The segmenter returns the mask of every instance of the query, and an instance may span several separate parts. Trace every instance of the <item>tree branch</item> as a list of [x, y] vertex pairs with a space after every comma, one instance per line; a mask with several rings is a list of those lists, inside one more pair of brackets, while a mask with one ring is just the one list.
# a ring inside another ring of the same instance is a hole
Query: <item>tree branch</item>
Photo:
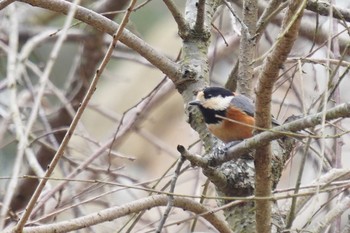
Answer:
[[203, 32], [204, 28], [205, 16], [205, 0], [198, 0], [197, 4], [196, 2], [197, 9], [197, 13], [196, 20], [195, 24], [194, 29], [197, 33], [199, 33]]
[[[81, 217], [59, 222], [52, 224], [47, 224], [43, 226], [30, 227], [26, 227], [23, 229], [23, 233], [57, 232], [55, 233], [74, 231], [99, 224], [104, 222], [113, 220], [124, 216], [153, 208], [159, 206], [166, 206], [168, 202], [168, 197], [165, 195], [155, 195], [134, 201], [121, 206], [113, 207], [102, 210], [98, 212]], [[212, 224], [219, 232], [228, 233], [232, 233], [225, 221], [217, 216], [204, 206], [194, 201], [187, 198], [174, 197], [174, 207], [175, 207], [189, 211], [199, 215], [203, 214], [202, 217]], [[15, 233], [14, 228], [9, 230], [6, 230], [2, 233]]]
[[171, 210], [174, 206], [174, 197], [172, 194], [175, 190], [176, 183], [181, 172], [181, 168], [184, 162], [185, 162], [185, 158], [182, 156], [181, 156], [177, 163], [177, 164], [172, 180], [171, 178], [171, 182], [169, 192], [172, 193], [168, 195], [168, 199], [167, 206], [166, 210], [165, 210], [161, 219], [158, 227], [156, 233], [158, 233], [162, 232], [162, 230], [167, 219]]
[[256, 27], [257, 23], [258, 11], [257, 0], [244, 0], [243, 3], [243, 20], [244, 24], [248, 27], [248, 33], [245, 32], [246, 28], [242, 28], [242, 34], [240, 42], [239, 57], [239, 66], [237, 88], [238, 92], [252, 98], [253, 88], [253, 84], [254, 64], [252, 61], [254, 60], [256, 49]]
[[334, 8], [333, 9], [333, 17], [337, 19], [344, 20], [348, 22], [350, 22], [350, 10], [348, 10], [348, 9], [336, 6], [325, 1], [312, 0], [308, 0], [307, 4], [306, 9], [314, 12], [324, 16], [329, 16], [330, 11], [330, 7]]
[[280, 0], [270, 0], [266, 5], [257, 23], [257, 32], [256, 30], [257, 37], [257, 41], [259, 41], [265, 30], [268, 25], [273, 17], [280, 12], [280, 10], [285, 8], [285, 6], [283, 6], [288, 4], [288, 2], [284, 2], [281, 8], [281, 4], [283, 2]]
[[178, 32], [181, 38], [187, 35], [189, 30], [189, 27], [183, 16], [173, 1], [174, 0], [163, 0], [163, 1], [166, 5], [173, 16], [174, 19], [178, 26]]

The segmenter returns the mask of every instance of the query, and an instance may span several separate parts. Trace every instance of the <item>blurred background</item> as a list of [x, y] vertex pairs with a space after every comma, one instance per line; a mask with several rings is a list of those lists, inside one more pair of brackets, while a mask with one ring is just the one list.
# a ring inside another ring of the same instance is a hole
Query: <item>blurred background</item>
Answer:
[[[193, 153], [204, 154], [197, 133], [187, 125], [185, 112], [186, 104], [169, 79], [159, 70], [135, 52], [118, 42], [117, 47], [77, 128], [70, 143], [53, 175], [58, 180], [49, 180], [30, 221], [31, 224], [43, 224], [83, 216], [98, 210], [140, 199], [151, 194], [146, 189], [167, 190], [174, 171], [174, 166], [180, 155], [176, 149], [177, 145], [183, 145]], [[1, 227], [13, 225], [28, 201], [37, 183], [36, 177], [41, 177], [62, 139], [112, 38], [74, 19], [45, 84], [42, 98], [38, 99], [44, 71], [50, 59], [50, 55], [67, 16], [17, 2], [0, 11], [0, 200], [3, 204], [1, 211]], [[291, 115], [299, 116], [317, 113], [322, 110], [322, 97], [326, 89], [331, 95], [327, 108], [350, 100], [349, 83], [349, 41], [348, 21], [329, 21], [328, 17], [306, 10], [299, 37], [284, 67], [281, 67], [281, 76], [276, 84], [273, 99], [273, 115], [281, 122]], [[176, 61], [181, 51], [182, 42], [177, 33], [177, 26], [163, 1], [138, 2], [138, 8], [132, 14], [127, 28], [161, 53]], [[220, 7], [215, 16], [212, 41], [208, 55], [210, 71], [210, 86], [224, 86], [238, 58], [239, 51], [240, 27], [226, 7]], [[309, 184], [318, 177], [332, 168], [349, 168], [349, 119], [328, 123], [324, 163], [320, 165], [319, 158], [321, 147], [320, 139], [313, 139], [311, 143], [313, 150], [308, 153], [302, 178], [303, 184]], [[108, 232], [119, 230], [123, 232], [153, 232], [161, 217], [163, 208], [149, 210], [138, 220], [130, 216], [88, 228], [83, 232]], [[197, 196], [201, 195], [206, 178], [199, 169], [186, 164], [176, 186], [175, 193]], [[255, 68], [257, 75], [264, 57], [276, 39], [283, 15], [283, 8], [269, 24], [257, 46]], [[83, 0], [81, 6], [104, 14], [111, 19], [120, 22], [129, 1], [93, 1]], [[294, 187], [301, 159], [303, 143], [296, 146], [293, 156], [287, 164], [278, 189]], [[174, 208], [167, 222], [171, 223], [187, 218], [192, 214]], [[182, 224], [167, 227], [167, 232], [189, 232], [193, 222], [187, 221]], [[214, 231], [208, 223], [199, 218], [194, 231]], [[296, 221], [295, 228], [301, 228], [308, 224], [308, 218]], [[349, 9], [350, 2], [338, 0], [336, 5]], [[184, 12], [185, 1], [176, 1], [180, 11]], [[215, 196], [214, 188], [209, 184], [208, 196]], [[259, 1], [260, 13], [266, 6], [266, 1]], [[216, 207], [216, 201], [204, 201], [209, 207]], [[36, 100], [39, 104], [38, 112], [32, 115]], [[241, 3], [233, 3], [234, 8], [240, 13]], [[21, 141], [21, 137], [27, 133], [28, 141]], [[320, 127], [311, 130], [318, 136]], [[326, 203], [329, 197], [326, 193], [323, 197]], [[322, 207], [323, 202], [319, 202], [317, 209]], [[16, 60], [11, 64], [11, 55]], [[6, 215], [10, 209], [10, 217]], [[13, 43], [18, 38], [18, 44]]]

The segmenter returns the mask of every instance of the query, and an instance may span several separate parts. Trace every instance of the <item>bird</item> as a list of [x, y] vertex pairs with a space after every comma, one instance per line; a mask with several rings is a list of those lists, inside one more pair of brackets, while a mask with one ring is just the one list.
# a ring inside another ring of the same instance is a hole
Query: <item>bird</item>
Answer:
[[[255, 123], [254, 115], [255, 111], [255, 107], [251, 99], [243, 95], [239, 95], [227, 89], [220, 87], [207, 87], [197, 93], [195, 100], [189, 102], [189, 105], [198, 106], [200, 111], [202, 114], [205, 122], [209, 131], [215, 136], [225, 143], [228, 143], [234, 141], [243, 140], [252, 137]], [[236, 122], [229, 121], [223, 118], [228, 118]], [[278, 124], [276, 120], [273, 119], [273, 123]]]

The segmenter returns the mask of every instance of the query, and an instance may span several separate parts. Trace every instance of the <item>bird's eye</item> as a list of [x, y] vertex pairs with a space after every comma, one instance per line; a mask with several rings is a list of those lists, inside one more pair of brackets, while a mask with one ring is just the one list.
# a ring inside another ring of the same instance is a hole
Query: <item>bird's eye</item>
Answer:
[[208, 94], [207, 97], [208, 99], [214, 96], [211, 95], [213, 94]]

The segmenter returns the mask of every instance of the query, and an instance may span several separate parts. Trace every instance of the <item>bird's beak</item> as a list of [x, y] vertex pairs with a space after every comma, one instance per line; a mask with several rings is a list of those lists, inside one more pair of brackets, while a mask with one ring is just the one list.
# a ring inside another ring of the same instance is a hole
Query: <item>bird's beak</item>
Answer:
[[197, 106], [201, 105], [200, 101], [198, 100], [192, 100], [194, 101], [190, 101], [188, 104], [193, 106]]

